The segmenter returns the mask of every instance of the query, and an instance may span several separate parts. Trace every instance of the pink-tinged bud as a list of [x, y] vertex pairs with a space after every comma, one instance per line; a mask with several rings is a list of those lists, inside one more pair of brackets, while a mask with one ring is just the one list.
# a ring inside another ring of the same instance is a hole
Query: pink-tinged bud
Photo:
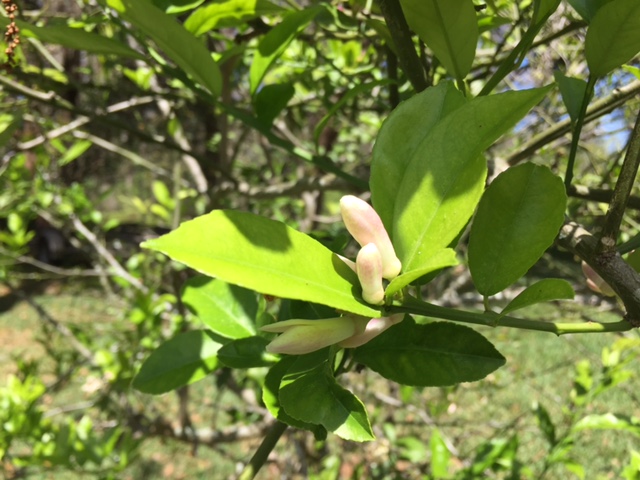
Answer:
[[383, 332], [387, 329], [403, 320], [405, 314], [399, 313], [401, 314], [395, 314], [389, 317], [374, 318], [369, 320], [365, 317], [360, 317], [356, 320], [358, 323], [357, 333], [345, 340], [341, 341], [338, 345], [344, 348], [356, 348], [368, 342]]
[[586, 278], [586, 283], [589, 288], [593, 291], [602, 295], [611, 297], [616, 296], [615, 292], [605, 280], [589, 265], [583, 261], [582, 264], [582, 270]]
[[375, 244], [369, 243], [361, 248], [356, 259], [356, 272], [362, 288], [362, 297], [368, 303], [375, 305], [381, 305], [384, 301], [384, 293], [381, 256]]
[[380, 218], [373, 208], [369, 204], [355, 196], [348, 195], [342, 197], [340, 201], [341, 212], [343, 220], [347, 229], [358, 243], [363, 247], [370, 243], [375, 244], [379, 251], [382, 259], [383, 271], [383, 277], [390, 280], [398, 276], [401, 270], [401, 263], [396, 254], [387, 232]]
[[343, 341], [356, 333], [356, 323], [352, 317], [340, 317], [320, 320], [310, 320], [298, 319], [282, 321], [262, 327], [262, 331], [281, 334], [267, 345], [266, 351], [272, 353], [300, 355], [312, 352]]

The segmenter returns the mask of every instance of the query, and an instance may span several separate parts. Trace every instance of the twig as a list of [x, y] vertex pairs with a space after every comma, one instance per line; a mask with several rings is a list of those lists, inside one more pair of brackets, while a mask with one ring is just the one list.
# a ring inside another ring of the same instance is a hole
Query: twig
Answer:
[[86, 277], [102, 276], [104, 273], [96, 270], [68, 269], [56, 267], [27, 256], [21, 255], [15, 255], [10, 251], [0, 247], [0, 254], [8, 257], [20, 263], [28, 264], [36, 267], [42, 270], [58, 275], [63, 276]]
[[266, 462], [269, 455], [288, 426], [288, 425], [279, 421], [275, 421], [267, 433], [264, 437], [262, 442], [247, 465], [238, 477], [238, 480], [249, 480], [255, 478], [255, 477], [260, 469]]
[[400, 64], [407, 77], [416, 91], [419, 92], [428, 87], [422, 66], [411, 37], [410, 31], [398, 0], [377, 0], [388, 27], [395, 46], [395, 50]]
[[640, 113], [639, 113], [633, 130], [631, 136], [623, 163], [605, 219], [604, 225], [599, 240], [596, 253], [600, 255], [614, 252], [616, 247], [620, 227], [623, 217], [640, 164]]
[[[572, 185], [569, 189], [567, 193], [570, 197], [578, 198], [603, 203], [610, 203], [612, 200], [613, 190], [592, 188], [580, 185]], [[627, 203], [627, 208], [638, 210], [640, 210], [640, 197], [633, 196], [629, 196]]]

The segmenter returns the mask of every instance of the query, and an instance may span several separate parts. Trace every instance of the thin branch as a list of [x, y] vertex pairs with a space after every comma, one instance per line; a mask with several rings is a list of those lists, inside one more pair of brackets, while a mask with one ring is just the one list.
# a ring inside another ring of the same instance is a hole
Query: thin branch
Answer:
[[424, 71], [414, 45], [409, 28], [398, 0], [378, 0], [379, 6], [384, 17], [394, 43], [399, 62], [402, 68], [413, 87], [418, 92], [424, 90], [428, 85], [425, 78]]
[[[613, 195], [613, 190], [592, 188], [580, 185], [572, 185], [567, 192], [568, 196], [601, 203], [611, 203]], [[629, 196], [627, 203], [627, 208], [636, 210], [640, 210], [640, 197], [634, 196]]]
[[620, 227], [623, 217], [640, 164], [640, 113], [639, 113], [633, 130], [622, 166], [605, 219], [604, 225], [600, 237], [597, 248], [597, 254], [611, 253], [615, 251]]
[[88, 277], [102, 276], [104, 273], [97, 270], [77, 269], [72, 269], [60, 268], [40, 261], [31, 257], [20, 255], [16, 255], [12, 252], [1, 247], [0, 248], [0, 254], [8, 257], [19, 263], [28, 264], [50, 273], [61, 276]]
[[277, 420], [271, 427], [265, 436], [262, 442], [247, 465], [238, 477], [238, 480], [249, 480], [255, 478], [255, 477], [260, 469], [266, 462], [269, 455], [288, 426], [288, 425]]

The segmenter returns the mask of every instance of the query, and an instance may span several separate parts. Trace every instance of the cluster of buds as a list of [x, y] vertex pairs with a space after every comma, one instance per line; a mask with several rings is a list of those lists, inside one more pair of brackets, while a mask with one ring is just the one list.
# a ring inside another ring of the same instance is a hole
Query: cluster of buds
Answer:
[[[342, 258], [356, 273], [362, 288], [363, 299], [370, 304], [382, 305], [385, 297], [383, 279], [391, 280], [400, 274], [401, 263], [396, 255], [392, 244], [379, 216], [369, 204], [354, 196], [343, 196], [340, 202], [342, 217], [346, 227], [361, 247], [354, 263], [346, 258]], [[266, 350], [271, 353], [298, 355], [309, 353], [335, 344], [344, 348], [355, 348], [364, 344], [404, 318], [404, 314], [396, 314], [392, 316], [372, 319], [350, 314], [341, 317], [319, 320], [294, 319], [278, 322], [261, 328], [262, 331], [281, 334], [267, 346]]]
[[7, 14], [9, 20], [4, 37], [7, 45], [5, 52], [7, 59], [4, 65], [5, 68], [11, 68], [15, 62], [15, 51], [20, 43], [20, 28], [16, 25], [15, 20], [18, 9], [18, 7], [13, 0], [1, 0]]

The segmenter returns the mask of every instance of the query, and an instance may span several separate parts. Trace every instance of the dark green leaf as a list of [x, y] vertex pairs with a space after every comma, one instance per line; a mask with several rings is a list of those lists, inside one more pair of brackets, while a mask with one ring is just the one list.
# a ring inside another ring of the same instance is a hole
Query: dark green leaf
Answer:
[[338, 385], [332, 374], [325, 354], [324, 361], [317, 363], [318, 356], [313, 354], [298, 357], [283, 378], [280, 388], [279, 398], [281, 407], [292, 417], [305, 422], [321, 425], [328, 430], [347, 440], [358, 441], [371, 441], [374, 437], [364, 405], [355, 395]]
[[380, 311], [373, 308], [360, 299], [361, 290], [356, 274], [332, 252], [310, 237], [286, 226], [285, 224], [245, 212], [218, 210], [184, 223], [176, 230], [159, 238], [145, 242], [143, 247], [159, 251], [207, 275], [262, 293], [284, 298], [298, 299], [327, 305], [345, 311], [373, 317], [380, 317]]
[[229, 342], [220, 348], [217, 355], [220, 362], [229, 367], [240, 369], [268, 366], [274, 363], [275, 357], [266, 353], [265, 348], [269, 341], [263, 337], [253, 336], [254, 337], [243, 338]]
[[222, 86], [222, 78], [218, 65], [213, 59], [211, 54], [199, 40], [172, 17], [164, 13], [147, 0], [106, 0], [107, 5], [117, 11], [119, 15], [152, 39], [183, 71], [192, 76], [194, 80], [207, 89], [215, 97], [219, 96]]
[[562, 96], [563, 101], [573, 123], [575, 123], [580, 113], [587, 86], [587, 82], [580, 79], [568, 77], [557, 71], [554, 74], [555, 79], [559, 86]]
[[194, 11], [185, 22], [185, 28], [197, 36], [199, 36], [215, 28], [226, 27], [238, 25], [252, 19], [262, 16], [275, 14], [283, 11], [282, 8], [266, 0], [218, 0]]
[[191, 331], [178, 335], [159, 346], [145, 361], [133, 381], [132, 386], [143, 393], [158, 394], [165, 393], [180, 387], [200, 380], [216, 369], [218, 363], [217, 352], [221, 345], [213, 339], [212, 334], [206, 331]]
[[555, 426], [546, 408], [542, 405], [536, 402], [533, 409], [537, 419], [539, 427], [548, 443], [552, 448], [557, 444]]
[[255, 292], [225, 282], [221, 280], [202, 276], [198, 276], [188, 280], [183, 291], [182, 299], [206, 326], [219, 335], [232, 339], [254, 336], [256, 332], [255, 320], [258, 309], [258, 303]]
[[587, 32], [585, 43], [585, 54], [590, 73], [594, 77], [601, 77], [630, 60], [640, 51], [640, 2], [636, 0], [617, 0], [606, 4], [599, 9], [593, 18]]
[[613, 0], [568, 0], [568, 2], [581, 17], [588, 22], [592, 20], [595, 15], [600, 7]]
[[411, 319], [405, 319], [355, 351], [355, 360], [364, 364], [388, 379], [404, 385], [423, 386], [443, 386], [480, 380], [504, 364], [505, 359], [488, 340], [474, 330], [450, 323], [438, 322], [419, 326]]
[[479, 33], [477, 20], [474, 6], [472, 0], [400, 0], [407, 22], [410, 26], [434, 53], [449, 73], [458, 79], [463, 79], [468, 73], [473, 62]]
[[468, 253], [471, 275], [478, 291], [486, 296], [492, 295], [502, 290], [517, 280], [527, 272], [553, 242], [563, 223], [566, 200], [565, 188], [561, 179], [555, 175], [546, 167], [526, 163], [507, 170], [499, 175], [487, 189], [480, 203], [471, 229]]
[[259, 91], [255, 97], [255, 109], [258, 120], [267, 127], [271, 126], [274, 120], [286, 106], [295, 93], [295, 89], [290, 82], [285, 84], [278, 84], [266, 85]]
[[502, 310], [501, 315], [505, 315], [517, 310], [534, 304], [562, 299], [570, 299], [574, 298], [574, 291], [569, 282], [561, 279], [555, 279], [547, 278], [539, 281], [531, 285], [519, 294]]
[[466, 102], [465, 98], [454, 86], [452, 82], [441, 82], [438, 86], [429, 88], [399, 105], [389, 116], [383, 124], [378, 134], [374, 148], [371, 166], [370, 186], [373, 206], [381, 218], [388, 232], [392, 234], [394, 210], [398, 190], [413, 155], [424, 138], [430, 133], [434, 126], [448, 114]]

